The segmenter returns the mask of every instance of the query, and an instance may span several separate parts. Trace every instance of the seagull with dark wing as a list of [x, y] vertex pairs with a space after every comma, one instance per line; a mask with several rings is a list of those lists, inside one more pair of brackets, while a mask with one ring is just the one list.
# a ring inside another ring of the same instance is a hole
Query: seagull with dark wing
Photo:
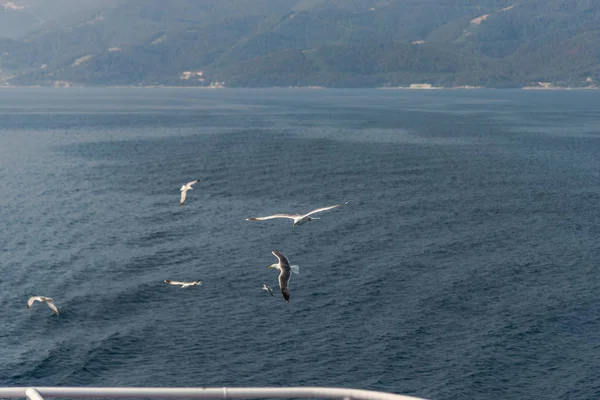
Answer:
[[28, 299], [27, 309], [28, 309], [37, 301], [42, 303], [44, 302], [53, 310], [56, 315], [59, 315], [59, 312], [56, 306], [53, 302], [53, 299], [48, 297], [42, 296], [33, 296]]
[[197, 280], [192, 282], [185, 282], [168, 280], [164, 280], [165, 283], [173, 285], [181, 285], [181, 289], [197, 285], [201, 285], [201, 280]]
[[276, 250], [271, 253], [278, 258], [279, 262], [276, 264], [269, 265], [268, 268], [278, 269], [280, 272], [278, 279], [280, 288], [285, 301], [289, 303], [290, 297], [289, 283], [291, 276], [291, 272], [298, 274], [299, 272], [299, 267], [296, 265], [290, 265], [289, 260], [282, 254]]
[[180, 190], [181, 192], [180, 207], [184, 205], [186, 198], [186, 194], [188, 190], [193, 190], [192, 186], [200, 181], [199, 179], [193, 181], [186, 183], [188, 184], [182, 185], [182, 186]]
[[311, 215], [321, 212], [329, 210], [348, 204], [348, 202], [343, 204], [339, 204], [327, 207], [320, 208], [313, 210], [306, 214], [276, 214], [268, 216], [262, 217], [255, 217], [247, 218], [247, 220], [256, 221], [260, 221], [279, 218], [285, 218], [294, 220], [293, 226], [300, 225], [310, 221], [321, 218], [311, 217]]
[[267, 284], [263, 284], [263, 290], [267, 291], [271, 296], [274, 296], [273, 291]]

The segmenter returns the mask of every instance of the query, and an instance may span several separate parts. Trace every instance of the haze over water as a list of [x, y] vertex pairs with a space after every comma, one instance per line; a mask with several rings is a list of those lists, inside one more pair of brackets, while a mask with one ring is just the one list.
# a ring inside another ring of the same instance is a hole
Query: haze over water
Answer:
[[[0, 282], [3, 319], [0, 330], [0, 386], [334, 386], [373, 389], [436, 399], [592, 399], [600, 397], [600, 212], [600, 97], [599, 92], [303, 90], [51, 89], [8, 89], [0, 91]], [[322, 219], [293, 228], [290, 220], [246, 221], [246, 217], [285, 212], [302, 212], [347, 201], [349, 205], [321, 214]], [[301, 267], [291, 280], [291, 302], [286, 305], [277, 289], [277, 273], [266, 266], [275, 262], [275, 248]], [[30, 295], [52, 296], [62, 315], [56, 317], [44, 303], [25, 309]], [[202, 280], [202, 286], [182, 290], [162, 280]], [[183, 183], [200, 178], [180, 209], [179, 189]], [[264, 282], [276, 289], [274, 298], [261, 289]]]

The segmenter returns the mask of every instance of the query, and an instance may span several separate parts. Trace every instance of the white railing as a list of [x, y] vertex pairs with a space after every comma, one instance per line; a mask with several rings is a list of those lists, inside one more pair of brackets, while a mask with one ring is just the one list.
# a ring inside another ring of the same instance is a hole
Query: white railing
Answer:
[[42, 400], [46, 397], [77, 398], [108, 398], [112, 399], [125, 398], [167, 399], [172, 398], [205, 399], [236, 399], [279, 398], [318, 398], [352, 400], [424, 400], [414, 397], [367, 390], [320, 387], [295, 387], [229, 388], [225, 387], [217, 388], [156, 388], [146, 387], [142, 388], [94, 387], [0, 387], [0, 398], [25, 398], [29, 400]]

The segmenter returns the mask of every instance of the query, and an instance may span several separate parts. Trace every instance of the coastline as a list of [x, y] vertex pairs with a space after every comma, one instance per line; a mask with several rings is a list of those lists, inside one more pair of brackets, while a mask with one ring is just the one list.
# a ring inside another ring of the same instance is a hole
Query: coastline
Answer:
[[163, 85], [107, 85], [103, 86], [97, 85], [58, 85], [57, 86], [35, 85], [20, 86], [16, 85], [0, 85], [0, 90], [5, 89], [41, 88], [54, 89], [104, 88], [119, 89], [186, 89], [205, 90], [228, 89], [250, 89], [254, 90], [261, 89], [283, 89], [306, 90], [348, 89], [354, 89], [363, 90], [367, 89], [380, 90], [395, 90], [418, 91], [445, 90], [535, 90], [539, 91], [574, 90], [584, 91], [595, 90], [599, 90], [600, 88], [596, 86], [576, 87], [550, 87], [528, 86], [509, 88], [501, 88], [473, 86], [439, 87], [435, 86], [427, 87], [410, 87], [406, 86], [390, 87], [354, 87], [350, 88], [314, 86], [283, 86], [261, 87], [238, 87], [216, 86], [185, 86]]
[[521, 88], [521, 90], [597, 90], [600, 88], [598, 87], [593, 86], [581, 87], [542, 87], [530, 86], [526, 86]]

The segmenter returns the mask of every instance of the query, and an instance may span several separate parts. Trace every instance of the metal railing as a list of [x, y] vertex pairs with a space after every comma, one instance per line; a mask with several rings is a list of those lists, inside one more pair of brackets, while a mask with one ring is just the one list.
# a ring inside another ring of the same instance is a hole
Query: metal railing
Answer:
[[225, 387], [217, 388], [160, 388], [144, 387], [138, 388], [104, 387], [0, 387], [0, 398], [25, 398], [29, 400], [42, 400], [46, 397], [77, 398], [108, 398], [112, 399], [125, 398], [167, 399], [174, 398], [203, 399], [236, 399], [279, 398], [316, 398], [354, 400], [424, 400], [416, 397], [367, 390], [321, 387], [263, 387], [229, 388]]

